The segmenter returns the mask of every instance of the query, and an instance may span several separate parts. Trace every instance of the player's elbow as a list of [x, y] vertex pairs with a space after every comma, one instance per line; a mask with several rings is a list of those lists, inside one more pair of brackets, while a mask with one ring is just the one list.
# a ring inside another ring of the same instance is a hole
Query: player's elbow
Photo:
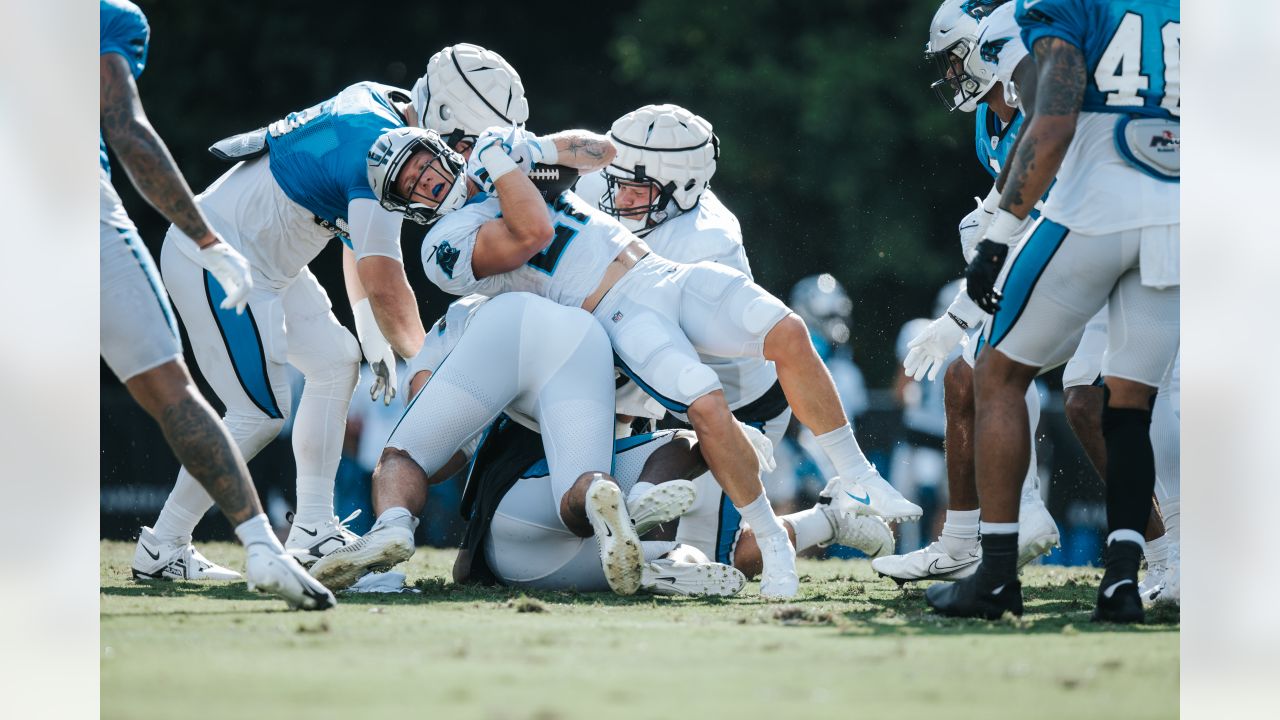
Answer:
[[554, 229], [549, 220], [544, 218], [539, 218], [539, 221], [525, 223], [513, 233], [522, 249], [527, 252], [529, 257], [542, 251], [550, 244], [554, 237]]

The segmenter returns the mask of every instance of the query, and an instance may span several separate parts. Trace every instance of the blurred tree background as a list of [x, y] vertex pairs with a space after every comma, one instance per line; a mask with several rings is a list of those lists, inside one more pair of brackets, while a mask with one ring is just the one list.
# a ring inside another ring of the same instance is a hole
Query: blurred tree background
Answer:
[[[897, 366], [892, 343], [904, 321], [929, 314], [938, 287], [962, 271], [954, 228], [990, 180], [974, 158], [972, 117], [946, 111], [927, 88], [934, 78], [921, 53], [936, 3], [847, 0], [696, 2], [685, 0], [625, 0], [613, 3], [417, 4], [375, 10], [363, 3], [234, 0], [212, 3], [139, 1], [152, 27], [150, 54], [138, 86], [149, 115], [197, 193], [227, 169], [205, 150], [223, 136], [255, 128], [327, 98], [355, 81], [373, 80], [409, 88], [437, 49], [458, 42], [474, 42], [498, 51], [520, 71], [531, 105], [530, 129], [541, 133], [573, 126], [605, 131], [616, 117], [644, 104], [673, 101], [711, 120], [724, 150], [712, 187], [741, 221], [756, 280], [786, 301], [793, 283], [810, 273], [832, 272], [854, 299], [853, 347], [872, 387], [890, 386]], [[439, 316], [448, 300], [425, 280], [418, 254], [422, 231], [406, 224], [405, 249], [409, 278], [419, 292], [425, 322]], [[156, 257], [167, 224], [117, 175], [116, 186]], [[333, 297], [336, 315], [350, 326], [335, 243], [312, 266]], [[106, 370], [103, 384], [116, 384]]]

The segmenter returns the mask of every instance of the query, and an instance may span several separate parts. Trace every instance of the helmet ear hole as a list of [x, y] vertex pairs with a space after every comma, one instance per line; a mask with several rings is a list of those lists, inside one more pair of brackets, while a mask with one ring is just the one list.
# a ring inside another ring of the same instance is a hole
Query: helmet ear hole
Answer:
[[695, 187], [697, 183], [696, 179], [690, 178], [684, 186], [683, 190], [687, 192]]
[[449, 120], [452, 116], [452, 111], [448, 105], [441, 104], [438, 113], [441, 120]]

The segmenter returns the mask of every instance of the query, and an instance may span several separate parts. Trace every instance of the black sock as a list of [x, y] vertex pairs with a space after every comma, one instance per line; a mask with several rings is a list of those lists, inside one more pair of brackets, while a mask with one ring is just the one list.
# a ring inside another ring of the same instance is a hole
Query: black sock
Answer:
[[1017, 579], [1018, 537], [1016, 533], [991, 533], [982, 535], [981, 540], [983, 555], [979, 571], [980, 577], [979, 581], [984, 588], [991, 589]]
[[1101, 587], [1105, 588], [1119, 581], [1127, 579], [1136, 581], [1141, 560], [1143, 555], [1141, 546], [1137, 542], [1125, 541], [1114, 541], [1107, 544], [1105, 551], [1104, 565], [1105, 570]]
[[1151, 411], [1145, 410], [1103, 407], [1102, 428], [1107, 450], [1107, 476], [1106, 491], [1108, 532], [1126, 529], [1142, 534], [1146, 528], [1152, 507], [1151, 499], [1155, 483], [1154, 457], [1150, 437]]

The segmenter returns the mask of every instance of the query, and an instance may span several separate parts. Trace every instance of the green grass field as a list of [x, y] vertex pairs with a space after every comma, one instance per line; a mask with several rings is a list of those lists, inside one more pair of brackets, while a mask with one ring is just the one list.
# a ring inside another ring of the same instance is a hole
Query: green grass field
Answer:
[[[289, 613], [281, 600], [247, 592], [243, 584], [135, 583], [128, 576], [133, 543], [101, 543], [101, 705], [103, 718], [347, 718], [380, 716], [483, 719], [634, 718], [871, 718], [887, 714], [907, 718], [1173, 718], [1178, 714], [1179, 625], [1176, 609], [1152, 613], [1143, 627], [1096, 626], [1088, 621], [1098, 570], [1030, 567], [1022, 573], [1027, 613], [1021, 620], [994, 622], [946, 620], [927, 612], [921, 586], [904, 591], [876, 576], [865, 561], [801, 561], [802, 595], [787, 605], [763, 602], [754, 582], [737, 599], [717, 600], [563, 593], [526, 593], [458, 587], [446, 582], [453, 552], [423, 549], [402, 569], [422, 594], [339, 596], [339, 608], [325, 613]], [[241, 568], [242, 550], [232, 544], [205, 544], [201, 549], [214, 561]]]

